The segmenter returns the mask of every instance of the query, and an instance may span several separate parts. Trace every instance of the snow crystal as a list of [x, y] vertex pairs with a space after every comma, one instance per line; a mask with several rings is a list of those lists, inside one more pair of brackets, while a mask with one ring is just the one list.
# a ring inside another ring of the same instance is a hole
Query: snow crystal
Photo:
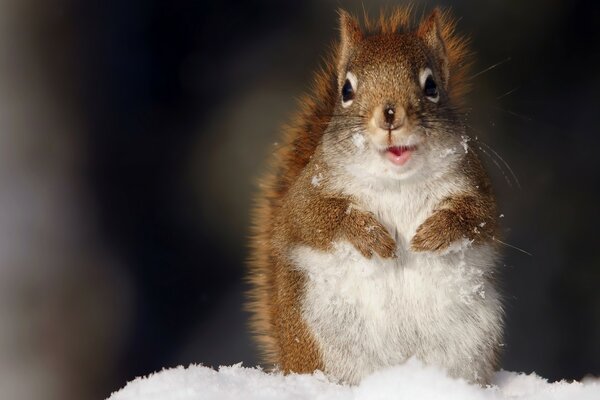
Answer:
[[484, 388], [451, 378], [440, 369], [425, 365], [413, 358], [401, 365], [380, 370], [367, 377], [357, 386], [342, 385], [329, 381], [322, 372], [301, 375], [297, 374], [266, 373], [256, 368], [244, 368], [239, 364], [228, 367], [219, 367], [218, 371], [204, 366], [195, 365], [164, 370], [144, 378], [138, 378], [110, 396], [109, 400], [265, 400], [376, 400], [408, 399], [431, 400], [435, 399], [462, 400], [539, 400], [543, 399], [564, 400], [597, 400], [600, 396], [600, 382], [596, 381], [549, 383], [544, 379], [534, 374], [527, 375], [503, 371], [496, 373], [492, 386]]
[[440, 158], [445, 158], [450, 155], [456, 153], [456, 149], [454, 148], [445, 148], [440, 154]]
[[480, 268], [468, 267], [465, 264], [460, 267], [458, 271], [454, 275], [454, 279], [457, 283], [458, 291], [458, 297], [463, 304], [470, 305], [477, 300], [476, 296], [478, 296], [482, 299], [485, 299], [485, 284], [483, 278], [483, 272]]
[[469, 149], [468, 142], [471, 140], [470, 137], [469, 137], [465, 135], [461, 135], [461, 139], [462, 139], [460, 144], [461, 144], [464, 150], [465, 154], [468, 153], [468, 147]]
[[504, 218], [504, 214], [500, 214], [499, 217], [500, 218]]
[[319, 174], [312, 177], [311, 184], [315, 187], [316, 187], [320, 186], [321, 180], [322, 182], [323, 177], [322, 173], [319, 173]]
[[363, 135], [357, 132], [353, 134], [352, 139], [353, 143], [356, 147], [360, 149], [364, 149], [365, 143], [365, 139]]
[[[484, 271], [480, 268], [470, 265], [472, 263], [467, 263], [465, 251], [473, 245], [475, 240], [464, 238], [453, 243], [445, 250], [437, 253], [438, 255], [456, 257], [456, 267], [449, 270], [445, 280], [445, 287], [465, 305], [470, 305], [479, 298], [485, 299], [485, 288]], [[477, 227], [474, 227], [474, 233], [480, 233]]]
[[445, 249], [435, 254], [440, 255], [446, 255], [452, 253], [460, 253], [467, 249], [472, 245], [474, 241], [473, 239], [463, 238], [452, 243]]

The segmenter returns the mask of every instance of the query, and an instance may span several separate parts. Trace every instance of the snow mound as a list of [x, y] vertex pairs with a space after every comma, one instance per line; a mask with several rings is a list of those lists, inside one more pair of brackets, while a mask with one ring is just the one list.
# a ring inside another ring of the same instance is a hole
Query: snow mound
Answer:
[[204, 366], [192, 365], [187, 368], [181, 367], [165, 370], [143, 378], [138, 378], [110, 396], [109, 400], [226, 400], [232, 399], [257, 400], [361, 400], [412, 399], [425, 400], [439, 399], [450, 400], [547, 400], [600, 400], [600, 381], [550, 383], [535, 374], [528, 375], [503, 371], [496, 373], [494, 385], [484, 388], [451, 378], [438, 369], [424, 365], [414, 358], [402, 365], [378, 371], [366, 378], [357, 387], [332, 383], [320, 372], [309, 375], [266, 373], [256, 368], [246, 368], [239, 364], [227, 367], [220, 367], [218, 371]]

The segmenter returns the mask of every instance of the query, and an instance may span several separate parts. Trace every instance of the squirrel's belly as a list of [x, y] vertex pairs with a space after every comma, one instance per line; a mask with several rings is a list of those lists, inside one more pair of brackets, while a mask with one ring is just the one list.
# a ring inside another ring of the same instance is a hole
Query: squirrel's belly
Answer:
[[486, 246], [463, 248], [457, 252], [441, 255], [405, 252], [396, 259], [364, 258], [349, 243], [337, 243], [333, 252], [324, 252], [303, 246], [292, 250], [291, 258], [296, 267], [306, 274], [306, 285], [302, 305], [302, 314], [320, 349], [327, 374], [337, 379], [355, 384], [365, 376], [383, 367], [400, 364], [408, 358], [414, 356], [429, 364], [438, 365], [448, 370], [451, 375], [474, 381], [482, 380], [482, 375], [492, 374], [494, 351], [500, 339], [502, 314], [498, 295], [489, 278], [495, 260], [493, 251]]

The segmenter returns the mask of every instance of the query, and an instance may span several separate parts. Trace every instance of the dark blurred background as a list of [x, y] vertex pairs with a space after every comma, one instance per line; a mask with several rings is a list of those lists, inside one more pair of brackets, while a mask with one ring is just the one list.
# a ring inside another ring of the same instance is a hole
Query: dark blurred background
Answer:
[[[362, 1], [232, 1], [224, 2], [136, 0], [122, 1], [2, 0], [0, 6], [0, 379], [1, 398], [65, 400], [104, 398], [134, 377], [183, 363], [256, 365], [257, 355], [246, 329], [247, 314], [242, 311], [249, 208], [255, 182], [282, 126], [294, 110], [296, 98], [307, 89], [311, 74], [337, 33], [336, 7], [362, 13]], [[552, 380], [600, 375], [600, 314], [599, 165], [599, 9], [594, 1], [473, 1], [436, 2], [453, 7], [461, 32], [470, 34], [476, 55], [470, 118], [472, 145], [486, 161], [499, 197], [506, 242], [532, 254], [506, 247], [502, 278], [507, 301], [507, 323], [503, 369], [537, 373]], [[364, 7], [373, 13], [396, 2], [365, 1]], [[432, 9], [433, 2], [416, 3], [419, 11]]]

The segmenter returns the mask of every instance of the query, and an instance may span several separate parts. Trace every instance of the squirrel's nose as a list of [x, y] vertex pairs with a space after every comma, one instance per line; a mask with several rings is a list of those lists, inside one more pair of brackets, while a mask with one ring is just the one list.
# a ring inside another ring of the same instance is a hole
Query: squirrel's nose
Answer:
[[386, 105], [383, 111], [384, 113], [384, 120], [387, 124], [391, 124], [394, 122], [395, 118], [395, 110], [393, 106], [389, 105]]
[[386, 130], [393, 130], [399, 128], [404, 124], [405, 112], [401, 106], [397, 107], [391, 104], [386, 104], [382, 110], [382, 118], [378, 120], [380, 121], [379, 126], [380, 128]]

